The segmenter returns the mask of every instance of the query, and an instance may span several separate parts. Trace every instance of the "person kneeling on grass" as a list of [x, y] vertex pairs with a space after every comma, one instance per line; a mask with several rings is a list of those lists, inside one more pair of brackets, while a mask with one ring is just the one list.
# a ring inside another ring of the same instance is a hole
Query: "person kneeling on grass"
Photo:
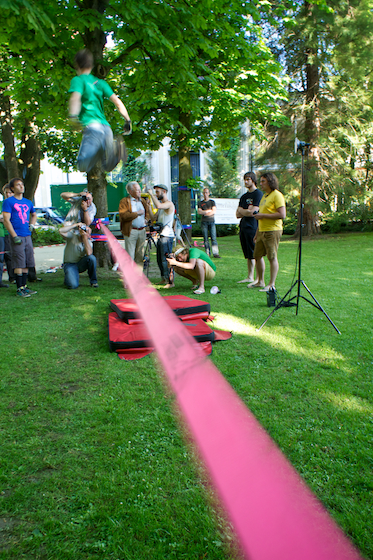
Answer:
[[211, 280], [215, 277], [216, 267], [210, 257], [203, 251], [197, 248], [189, 248], [181, 247], [175, 251], [175, 258], [167, 258], [168, 264], [173, 267], [175, 272], [180, 275], [191, 280], [193, 284], [192, 289], [196, 295], [204, 294], [205, 290], [204, 284], [205, 280]]
[[88, 271], [91, 287], [98, 288], [96, 269], [96, 258], [93, 254], [93, 247], [90, 239], [91, 229], [83, 223], [65, 223], [65, 224], [59, 231], [62, 236], [66, 239], [66, 244], [64, 252], [64, 264], [63, 264], [65, 276], [64, 282], [67, 288], [72, 289], [78, 288], [79, 284], [79, 274], [85, 271]]

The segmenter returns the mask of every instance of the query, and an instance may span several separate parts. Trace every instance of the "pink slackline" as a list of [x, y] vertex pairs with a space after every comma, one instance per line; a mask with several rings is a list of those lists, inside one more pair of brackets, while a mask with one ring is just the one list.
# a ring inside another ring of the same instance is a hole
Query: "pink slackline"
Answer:
[[210, 475], [219, 497], [233, 525], [246, 558], [252, 560], [349, 560], [362, 558], [358, 552], [305, 484], [292, 466], [215, 366], [205, 356], [194, 339], [108, 229], [101, 224], [115, 259], [118, 263], [126, 284], [138, 306], [139, 312], [148, 330], [185, 420]]

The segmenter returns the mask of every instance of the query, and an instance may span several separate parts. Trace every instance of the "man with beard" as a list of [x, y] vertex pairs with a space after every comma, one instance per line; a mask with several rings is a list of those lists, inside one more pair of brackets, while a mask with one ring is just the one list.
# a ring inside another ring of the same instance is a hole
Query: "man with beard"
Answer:
[[244, 182], [247, 192], [241, 196], [236, 213], [236, 217], [240, 219], [240, 230], [239, 234], [242, 250], [247, 261], [248, 277], [237, 282], [250, 284], [254, 282], [255, 263], [254, 256], [254, 252], [255, 244], [254, 240], [257, 231], [258, 223], [253, 216], [253, 212], [258, 211], [260, 202], [263, 194], [257, 187], [257, 180], [255, 172], [248, 172], [244, 174]]
[[156, 214], [153, 214], [152, 210], [150, 209], [151, 218], [162, 224], [162, 228], [160, 232], [160, 236], [157, 245], [157, 261], [161, 274], [163, 283], [166, 284], [166, 288], [172, 287], [173, 283], [170, 279], [170, 272], [167, 261], [167, 256], [172, 252], [174, 236], [173, 225], [175, 207], [171, 200], [168, 199], [168, 188], [166, 185], [160, 184], [149, 190], [149, 193], [157, 210]]

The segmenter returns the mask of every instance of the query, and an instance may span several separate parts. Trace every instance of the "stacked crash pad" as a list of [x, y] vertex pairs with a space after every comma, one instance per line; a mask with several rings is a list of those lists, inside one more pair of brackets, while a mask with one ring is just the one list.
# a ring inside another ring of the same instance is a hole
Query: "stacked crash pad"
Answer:
[[[109, 345], [110, 350], [116, 352], [121, 359], [129, 360], [138, 359], [151, 353], [154, 349], [150, 335], [139, 314], [137, 306], [133, 299], [110, 300], [110, 306], [113, 312], [109, 313], [108, 323]], [[212, 343], [221, 340], [226, 340], [232, 337], [230, 332], [211, 329], [208, 323], [211, 319], [210, 314], [210, 303], [180, 295], [171, 295], [163, 298], [185, 326], [189, 332], [201, 346], [206, 355], [210, 355], [212, 351]]]

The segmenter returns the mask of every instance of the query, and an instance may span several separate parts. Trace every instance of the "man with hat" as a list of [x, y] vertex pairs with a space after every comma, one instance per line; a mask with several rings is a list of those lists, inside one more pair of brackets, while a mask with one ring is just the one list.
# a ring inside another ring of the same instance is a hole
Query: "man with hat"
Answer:
[[170, 280], [170, 273], [167, 261], [167, 256], [172, 252], [174, 236], [173, 225], [175, 207], [172, 201], [168, 199], [168, 186], [161, 184], [155, 186], [154, 189], [149, 189], [149, 193], [157, 210], [158, 211], [154, 214], [150, 207], [150, 212], [151, 218], [162, 224], [162, 228], [160, 232], [160, 236], [157, 245], [157, 261], [161, 274], [163, 283], [166, 284], [165, 288], [172, 287], [172, 283]]

